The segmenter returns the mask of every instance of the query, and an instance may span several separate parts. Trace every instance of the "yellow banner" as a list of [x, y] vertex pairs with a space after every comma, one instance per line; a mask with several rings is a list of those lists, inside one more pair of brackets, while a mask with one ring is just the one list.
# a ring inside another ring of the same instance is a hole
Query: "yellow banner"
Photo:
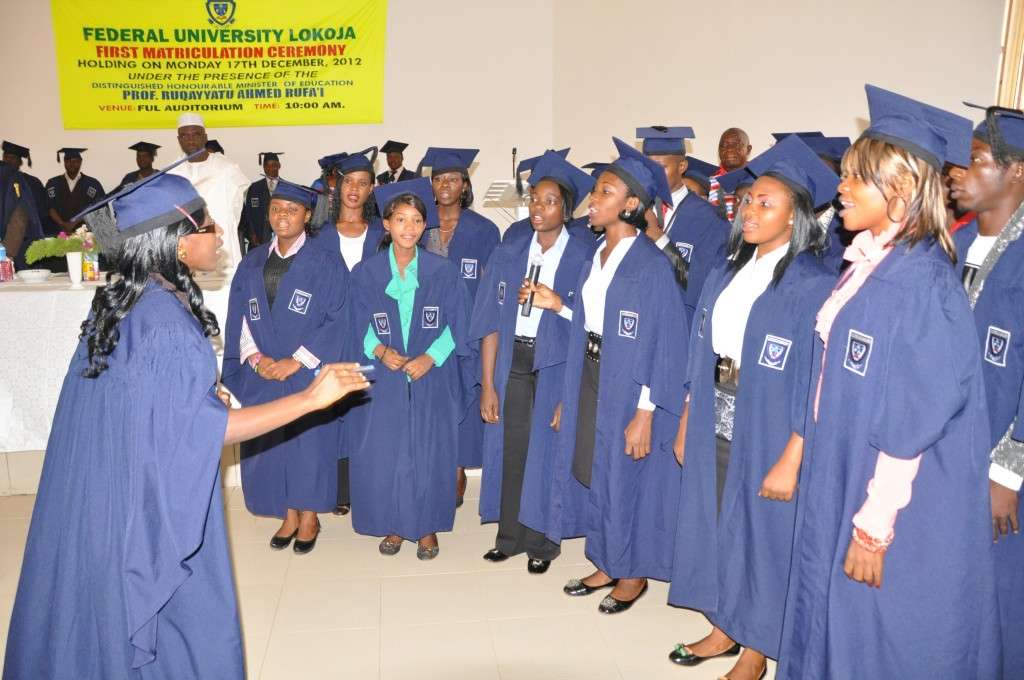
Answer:
[[179, 114], [186, 111], [201, 113], [208, 127], [380, 123], [382, 119], [387, 0], [176, 0], [167, 3], [148, 0], [51, 0], [64, 126], [68, 129], [174, 128]]

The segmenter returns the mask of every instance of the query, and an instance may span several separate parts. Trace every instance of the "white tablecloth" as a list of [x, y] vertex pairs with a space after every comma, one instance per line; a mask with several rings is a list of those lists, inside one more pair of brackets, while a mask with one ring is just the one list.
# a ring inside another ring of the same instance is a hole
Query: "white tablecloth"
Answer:
[[[17, 281], [0, 284], [0, 453], [45, 450], [61, 386], [77, 344], [81, 324], [88, 314], [95, 290], [102, 283], [84, 283], [81, 290], [69, 290], [70, 282], [66, 274], [55, 276], [45, 283], [27, 284]], [[201, 275], [196, 278], [204, 294], [205, 304], [216, 316], [223, 332], [228, 304], [229, 282], [220, 276]], [[219, 358], [222, 354], [221, 337], [211, 339]]]

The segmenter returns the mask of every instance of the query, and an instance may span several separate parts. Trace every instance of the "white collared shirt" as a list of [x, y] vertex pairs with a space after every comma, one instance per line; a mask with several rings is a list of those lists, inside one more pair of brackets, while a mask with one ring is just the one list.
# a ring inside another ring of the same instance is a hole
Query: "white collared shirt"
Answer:
[[721, 357], [729, 357], [739, 366], [742, 356], [743, 340], [748, 319], [752, 306], [772, 281], [776, 266], [790, 249], [787, 243], [760, 257], [754, 255], [735, 275], [719, 296], [712, 313], [712, 349]]
[[363, 254], [363, 250], [368, 230], [368, 228], [363, 231], [361, 235], [354, 237], [349, 237], [339, 232], [339, 246], [341, 255], [346, 266], [350, 272], [361, 261]]
[[[543, 253], [536, 231], [533, 235], [529, 249], [527, 270], [523, 278], [528, 278], [529, 270], [529, 264], [538, 260], [541, 264], [538, 282], [553, 289], [556, 272], [570, 238], [567, 229], [563, 227], [560, 232], [555, 242], [547, 251]], [[534, 306], [528, 318], [517, 313], [515, 332], [516, 336], [536, 338], [539, 326], [544, 310]], [[570, 321], [572, 320], [572, 313], [563, 300], [562, 310], [557, 314]]]
[[266, 177], [266, 181], [270, 194], [274, 194], [273, 193], [276, 189], [278, 182], [277, 178]]
[[673, 226], [672, 219], [676, 211], [688, 194], [689, 190], [684, 183], [677, 191], [672, 193], [673, 206], [666, 208], [663, 227], [665, 231], [664, 235], [658, 239], [655, 243], [659, 249], [663, 249], [670, 241], [670, 228]]
[[402, 174], [405, 170], [404, 165], [392, 171], [389, 167], [388, 172], [390, 176], [390, 181], [395, 182], [399, 181]]
[[[608, 246], [606, 240], [594, 255], [591, 271], [580, 292], [586, 318], [585, 330], [603, 336], [605, 309], [608, 289], [620, 264], [638, 237], [628, 237], [620, 240], [609, 254], [604, 266], [601, 265], [601, 255]], [[655, 410], [655, 405], [650, 400], [650, 388], [643, 384], [638, 402], [637, 408], [650, 411]]]
[[72, 179], [67, 173], [63, 174], [68, 186], [69, 192], [73, 192], [76, 186], [82, 175], [80, 172]]

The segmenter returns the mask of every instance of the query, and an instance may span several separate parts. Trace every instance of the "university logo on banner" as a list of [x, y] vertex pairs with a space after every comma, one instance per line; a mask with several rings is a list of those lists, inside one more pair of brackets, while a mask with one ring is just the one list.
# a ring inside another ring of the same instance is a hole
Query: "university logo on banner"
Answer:
[[206, 7], [210, 23], [221, 26], [225, 26], [234, 22], [234, 17], [236, 6], [235, 0], [207, 0]]
[[305, 315], [308, 310], [309, 304], [311, 300], [311, 294], [308, 293], [297, 288], [293, 293], [287, 309], [300, 314]]
[[435, 306], [424, 306], [422, 312], [422, 329], [437, 329], [439, 322], [439, 307]]
[[765, 338], [758, 361], [759, 365], [779, 371], [784, 371], [790, 351], [792, 342], [788, 339], [768, 334]]
[[987, 362], [1000, 367], [1006, 367], [1008, 350], [1011, 339], [1011, 332], [994, 326], [989, 326], [985, 346], [984, 358]]
[[619, 316], [618, 335], [622, 337], [633, 339], [637, 339], [638, 321], [638, 314], [632, 311], [620, 310]]
[[848, 341], [844, 359], [844, 367], [849, 370], [861, 376], [865, 376], [867, 370], [873, 343], [873, 337], [855, 330], [851, 329], [848, 335]]

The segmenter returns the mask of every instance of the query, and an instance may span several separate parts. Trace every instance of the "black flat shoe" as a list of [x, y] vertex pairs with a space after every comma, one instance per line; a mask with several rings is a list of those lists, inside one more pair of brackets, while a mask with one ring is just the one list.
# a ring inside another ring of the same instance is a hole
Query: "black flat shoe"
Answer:
[[563, 592], [568, 595], [576, 597], [589, 595], [601, 589], [615, 586], [618, 580], [612, 580], [605, 584], [598, 586], [589, 586], [585, 584], [579, 579], [571, 579], [563, 588]]
[[293, 551], [295, 554], [302, 555], [307, 554], [313, 550], [317, 541], [321, 529], [319, 519], [317, 522], [317, 530], [312, 539], [308, 541], [303, 541], [296, 538], [293, 547]]
[[689, 651], [687, 647], [682, 644], [678, 644], [674, 650], [669, 654], [669, 660], [678, 665], [690, 667], [698, 666], [705, 661], [712, 658], [721, 657], [735, 656], [739, 655], [741, 648], [740, 644], [735, 644], [727, 650], [721, 653], [706, 657], [698, 656]]
[[531, 559], [528, 560], [527, 567], [528, 572], [532, 574], [542, 574], [546, 572], [551, 564], [550, 560]]
[[599, 612], [606, 614], [615, 614], [624, 612], [631, 608], [635, 602], [641, 598], [647, 591], [648, 587], [646, 582], [640, 592], [632, 599], [628, 601], [619, 600], [609, 595], [605, 597], [599, 605]]
[[490, 550], [483, 555], [483, 559], [492, 562], [502, 562], [508, 559], [510, 556], [502, 552], [496, 548]]
[[282, 550], [288, 547], [297, 534], [299, 529], [297, 529], [287, 536], [279, 536], [275, 534], [270, 540], [270, 547], [274, 550]]
[[344, 516], [349, 514], [351, 508], [350, 504], [340, 504], [335, 507], [331, 514], [338, 516]]

